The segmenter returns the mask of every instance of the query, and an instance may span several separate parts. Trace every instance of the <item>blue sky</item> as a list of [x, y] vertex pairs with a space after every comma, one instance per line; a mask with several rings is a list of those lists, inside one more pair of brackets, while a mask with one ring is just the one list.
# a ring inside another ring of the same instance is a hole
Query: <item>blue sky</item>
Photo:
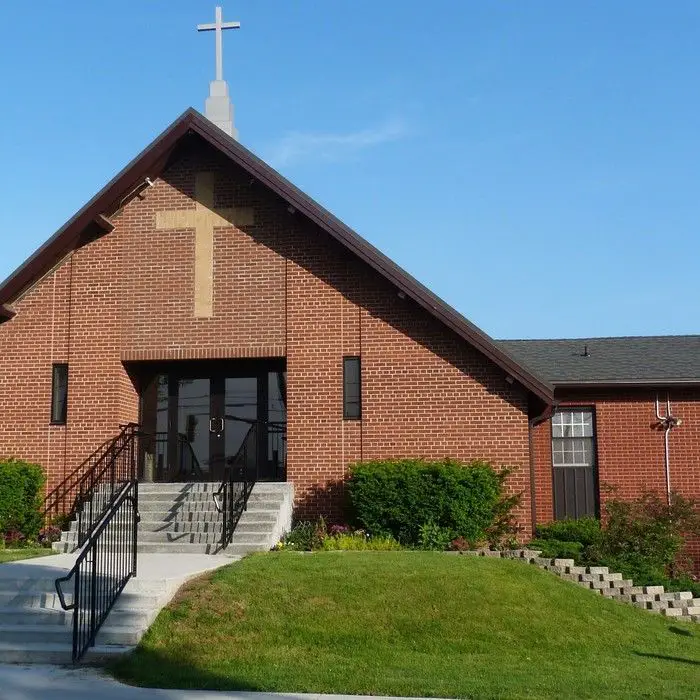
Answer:
[[[498, 338], [700, 333], [700, 96], [700, 3], [602, 0], [584, 2], [467, 0], [223, 0], [224, 19], [242, 21], [242, 29], [225, 33], [224, 75], [230, 82], [241, 140], [487, 332]], [[201, 110], [214, 70], [214, 35], [195, 32], [196, 23], [213, 21], [215, 2], [176, 0], [44, 1], [34, 4], [5, 0], [0, 5], [0, 59], [2, 122], [0, 133], [0, 278], [4, 278], [189, 105]]]

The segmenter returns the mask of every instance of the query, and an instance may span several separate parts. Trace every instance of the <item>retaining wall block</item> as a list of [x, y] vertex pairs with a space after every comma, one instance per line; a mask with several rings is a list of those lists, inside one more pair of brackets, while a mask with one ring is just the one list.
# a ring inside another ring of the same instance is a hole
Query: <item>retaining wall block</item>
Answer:
[[564, 567], [562, 568], [571, 567], [575, 566], [575, 561], [572, 559], [556, 559], [556, 557], [553, 561], [553, 565], [557, 567]]

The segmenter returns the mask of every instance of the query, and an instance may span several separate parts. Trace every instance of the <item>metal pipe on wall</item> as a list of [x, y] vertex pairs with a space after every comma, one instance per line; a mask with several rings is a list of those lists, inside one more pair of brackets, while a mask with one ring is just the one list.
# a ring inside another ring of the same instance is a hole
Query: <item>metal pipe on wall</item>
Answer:
[[682, 421], [678, 418], [672, 415], [669, 392], [667, 392], [666, 403], [666, 413], [662, 416], [660, 412], [659, 396], [657, 392], [655, 401], [656, 417], [660, 425], [664, 430], [664, 458], [667, 500], [669, 506], [671, 503], [671, 493], [670, 460], [669, 436], [672, 429], [681, 425]]

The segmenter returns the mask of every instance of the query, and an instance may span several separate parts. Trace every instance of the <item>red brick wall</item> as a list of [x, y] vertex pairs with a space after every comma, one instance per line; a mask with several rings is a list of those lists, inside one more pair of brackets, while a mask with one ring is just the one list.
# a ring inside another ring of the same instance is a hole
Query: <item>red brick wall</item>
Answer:
[[[298, 505], [308, 513], [324, 512], [337, 517], [346, 465], [363, 458], [423, 456], [430, 457], [484, 458], [517, 468], [510, 487], [524, 494], [520, 515], [526, 529], [530, 520], [527, 394], [519, 385], [508, 386], [503, 372], [410, 301], [400, 299], [392, 286], [262, 186], [207, 147], [191, 142], [142, 198], [132, 199], [116, 217], [114, 232], [83, 246], [14, 305], [19, 315], [0, 326], [0, 354], [4, 359], [0, 380], [0, 454], [15, 454], [44, 464], [53, 486], [123, 422], [138, 417], [138, 392], [123, 363], [127, 361], [286, 356], [288, 376], [288, 478], [295, 483]], [[215, 229], [214, 312], [211, 319], [194, 318], [193, 310], [193, 231], [155, 231], [156, 211], [193, 207], [194, 172], [216, 171], [215, 206], [253, 207], [256, 222], [239, 230], [231, 227]], [[344, 421], [342, 415], [342, 357], [357, 354], [363, 357], [363, 421]], [[67, 361], [70, 367], [68, 426], [49, 427], [51, 361]]]
[[[594, 407], [595, 415], [598, 472], [601, 489], [601, 511], [609, 494], [604, 487], [613, 485], [617, 497], [634, 498], [647, 489], [657, 490], [662, 496], [666, 491], [664, 456], [664, 432], [658, 429], [655, 414], [655, 390], [627, 390], [621, 389], [600, 391], [570, 391], [556, 395], [562, 406]], [[670, 389], [672, 413], [683, 420], [682, 425], [670, 432], [670, 471], [672, 488], [687, 497], [700, 498], [700, 393], [696, 390], [684, 390]], [[533, 437], [535, 459], [537, 522], [547, 522], [553, 519], [551, 441], [551, 423], [548, 421], [534, 428]], [[694, 542], [690, 549], [700, 563], [700, 542]], [[658, 395], [663, 402], [667, 396], [663, 390]], [[662, 416], [665, 411], [665, 403], [662, 407]]]

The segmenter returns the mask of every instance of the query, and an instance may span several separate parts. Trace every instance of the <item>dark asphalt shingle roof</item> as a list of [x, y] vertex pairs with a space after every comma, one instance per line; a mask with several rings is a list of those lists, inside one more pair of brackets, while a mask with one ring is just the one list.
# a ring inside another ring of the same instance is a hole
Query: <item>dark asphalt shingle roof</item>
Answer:
[[549, 382], [555, 384], [635, 384], [700, 383], [700, 335], [684, 336], [660, 336], [538, 340], [502, 340], [496, 342], [515, 359]]

